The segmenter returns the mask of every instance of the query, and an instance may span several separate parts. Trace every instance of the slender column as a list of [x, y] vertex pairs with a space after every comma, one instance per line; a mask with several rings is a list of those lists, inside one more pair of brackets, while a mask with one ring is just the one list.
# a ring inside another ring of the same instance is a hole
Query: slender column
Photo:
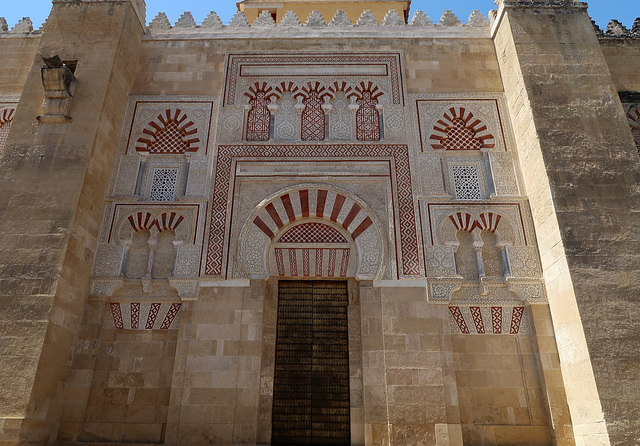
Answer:
[[144, 152], [139, 155], [141, 155], [136, 184], [135, 191], [135, 196], [140, 198], [141, 188], [144, 175], [146, 167], [146, 161], [148, 157], [148, 152]]

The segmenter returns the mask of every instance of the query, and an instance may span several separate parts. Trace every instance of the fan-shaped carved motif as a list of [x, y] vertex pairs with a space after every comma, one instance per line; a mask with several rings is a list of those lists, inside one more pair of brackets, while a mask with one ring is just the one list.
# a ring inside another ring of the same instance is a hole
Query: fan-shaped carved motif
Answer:
[[489, 231], [494, 232], [496, 231], [501, 218], [501, 216], [492, 212], [486, 212], [479, 215], [476, 220], [475, 225], [481, 229], [479, 230], [485, 231], [485, 230]]
[[143, 136], [137, 139], [136, 150], [140, 152], [148, 152], [151, 154], [176, 154], [193, 153], [198, 151], [199, 138], [195, 136], [197, 132], [194, 122], [188, 119], [187, 115], [180, 109], [173, 110], [168, 109], [164, 112], [157, 116], [156, 120], [149, 122], [143, 130]]
[[457, 230], [460, 230], [469, 232], [473, 231], [476, 227], [483, 231], [487, 230], [488, 231], [495, 232], [501, 219], [501, 215], [491, 212], [485, 212], [481, 214], [475, 219], [471, 214], [464, 212], [457, 212], [457, 213], [450, 215], [449, 218]]
[[147, 229], [151, 229], [155, 224], [155, 218], [150, 213], [146, 212], [139, 212], [129, 216], [128, 219], [134, 231], [138, 231]]
[[346, 97], [357, 96], [357, 95], [353, 88], [346, 83], [348, 82], [342, 81], [334, 81], [329, 87], [329, 91], [335, 98], [335, 94], [339, 91], [343, 91]]
[[174, 212], [165, 212], [156, 218], [156, 224], [158, 227], [159, 231], [168, 230], [175, 230], [182, 221], [185, 218], [181, 215]]
[[475, 220], [473, 216], [468, 213], [459, 212], [451, 215], [449, 217], [452, 223], [453, 223], [457, 230], [467, 231], [469, 232], [473, 230], [475, 226]]
[[134, 231], [148, 230], [156, 226], [160, 232], [164, 230], [175, 230], [184, 219], [185, 217], [175, 212], [167, 212], [163, 213], [156, 218], [149, 212], [139, 212], [129, 216], [128, 219]]
[[[318, 218], [325, 218], [340, 224], [348, 231], [354, 240], [358, 237], [373, 224], [371, 218], [362, 210], [361, 206], [341, 194], [332, 194], [332, 203], [326, 202], [330, 192], [325, 189], [318, 189], [314, 191], [303, 189], [292, 193], [285, 194], [266, 205], [263, 212], [256, 216], [253, 222], [268, 237], [273, 240], [277, 231], [283, 228], [286, 222], [292, 222], [300, 218], [306, 218], [313, 215]], [[315, 202], [315, 209], [311, 208], [310, 192], [313, 192], [313, 202]]]
[[296, 97], [301, 94], [298, 88], [293, 82], [289, 81], [287, 82], [282, 82], [275, 87], [275, 95], [279, 98], [281, 98], [284, 92], [291, 92], [292, 97]]
[[443, 117], [437, 121], [433, 128], [434, 133], [430, 135], [431, 145], [434, 149], [457, 150], [470, 150], [491, 149], [495, 147], [495, 143], [493, 135], [487, 132], [487, 127], [469, 111], [462, 107], [453, 107], [444, 113]]

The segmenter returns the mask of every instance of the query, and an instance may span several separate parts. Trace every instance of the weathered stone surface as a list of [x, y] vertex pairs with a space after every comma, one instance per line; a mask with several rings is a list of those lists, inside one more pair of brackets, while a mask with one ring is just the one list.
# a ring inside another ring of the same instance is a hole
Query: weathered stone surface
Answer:
[[300, 27], [301, 25], [300, 21], [296, 14], [292, 11], [287, 11], [287, 12], [284, 16], [279, 26], [284, 27]]
[[168, 19], [164, 12], [159, 12], [149, 25], [150, 30], [163, 30], [171, 28], [171, 24]]
[[24, 17], [24, 18], [18, 21], [17, 24], [8, 32], [17, 34], [20, 33], [29, 33], [33, 32], [33, 25], [30, 18], [28, 17]]
[[345, 12], [344, 10], [337, 10], [330, 23], [329, 22], [329, 26], [336, 27], [343, 27], [350, 26], [352, 25], [351, 21], [348, 16]]
[[421, 10], [417, 10], [414, 15], [410, 23], [411, 26], [420, 26], [420, 27], [433, 25], [433, 23], [431, 19]]
[[216, 12], [212, 11], [211, 11], [203, 21], [201, 25], [204, 29], [205, 28], [219, 29], [223, 27], [223, 24], [220, 18]]
[[[342, 3], [340, 11], [321, 3], [276, 4], [245, 0], [227, 27], [213, 11], [198, 28], [188, 12], [173, 27], [162, 12], [150, 23], [151, 35], [139, 22], [141, 2], [57, 1], [43, 33], [3, 31], [0, 20], [0, 253], [0, 444], [59, 444], [271, 444], [280, 282], [286, 280], [346, 281], [348, 290], [349, 402], [351, 443], [401, 446], [455, 444], [516, 445], [633, 444], [637, 435], [636, 302], [638, 292], [637, 153], [630, 135], [640, 138], [640, 41], [619, 22], [598, 42], [582, 2], [500, 0], [491, 31], [484, 16], [475, 10], [464, 25], [448, 10], [437, 26], [420, 10], [405, 27], [408, 10], [396, 2]], [[75, 71], [78, 81], [64, 125], [38, 122], [43, 99], [41, 57], [56, 54]], [[219, 275], [206, 273], [217, 248], [225, 261]], [[219, 244], [214, 243], [214, 226], [223, 227]], [[416, 257], [413, 272], [404, 261]]]
[[382, 25], [385, 26], [406, 26], [406, 23], [404, 21], [397, 12], [396, 10], [390, 10], [387, 14], [383, 20]]
[[175, 24], [175, 28], [194, 28], [196, 27], [196, 23], [191, 13], [192, 12], [186, 11], [181, 16]]
[[260, 27], [275, 27], [276, 24], [273, 18], [268, 10], [263, 10], [253, 24], [253, 26]]
[[306, 27], [322, 27], [326, 26], [326, 23], [320, 12], [317, 10], [313, 10], [309, 15], [305, 24]]
[[442, 15], [440, 20], [438, 24], [441, 26], [447, 26], [445, 27], [456, 26], [461, 26], [461, 23], [457, 16], [450, 10], [445, 10]]
[[247, 19], [243, 12], [239, 11], [232, 17], [232, 18], [228, 25], [228, 26], [232, 28], [239, 27], [245, 27], [249, 26], [248, 20]]

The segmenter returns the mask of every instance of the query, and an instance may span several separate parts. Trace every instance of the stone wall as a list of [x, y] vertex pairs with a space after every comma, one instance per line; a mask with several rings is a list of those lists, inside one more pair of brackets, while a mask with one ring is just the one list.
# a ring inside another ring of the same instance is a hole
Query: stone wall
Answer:
[[[154, 39], [144, 43], [140, 60], [138, 76], [131, 94], [214, 95], [218, 95], [221, 89], [224, 72], [225, 53], [253, 51], [262, 54], [272, 51], [282, 51], [280, 40], [264, 39], [259, 40], [238, 38], [226, 40], [219, 38], [208, 40], [173, 40], [168, 36], [159, 35]], [[404, 52], [407, 93], [442, 92], [497, 92], [502, 90], [495, 52], [492, 42], [487, 38], [439, 38], [426, 41], [421, 39], [375, 39], [376, 48], [391, 48]], [[348, 45], [333, 39], [318, 40], [301, 38], [288, 40], [287, 51], [370, 51], [373, 40], [350, 38]], [[273, 39], [279, 36], [274, 32]]]
[[640, 40], [636, 39], [600, 39], [600, 46], [613, 80], [616, 90], [624, 92], [640, 92], [640, 76], [637, 75], [640, 70]]
[[452, 340], [454, 357], [457, 363], [456, 374], [460, 412], [464, 444], [512, 444], [524, 438], [531, 444], [547, 445], [551, 443], [551, 432], [549, 428], [549, 410], [546, 403], [545, 392], [538, 364], [534, 337], [530, 335], [509, 336], [495, 335], [473, 336], [453, 335]]
[[14, 95], [19, 96], [22, 92], [27, 76], [30, 70], [40, 42], [40, 35], [34, 35], [26, 37], [19, 37], [15, 36], [0, 38], [0, 52], [3, 56], [3, 62], [0, 68], [0, 96], [9, 95]]

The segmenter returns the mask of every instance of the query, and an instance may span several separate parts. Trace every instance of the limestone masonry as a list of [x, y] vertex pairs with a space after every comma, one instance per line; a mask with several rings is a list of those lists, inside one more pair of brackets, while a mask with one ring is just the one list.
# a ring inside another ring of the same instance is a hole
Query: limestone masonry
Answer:
[[629, 28], [614, 20], [602, 31], [589, 19], [586, 3], [569, 0], [496, 0], [497, 10], [460, 19], [447, 9], [439, 20], [410, 9], [410, 0], [242, 0], [229, 24], [212, 12], [198, 25], [188, 11], [173, 23], [161, 12], [146, 25], [144, 0], [54, 0], [51, 15], [38, 31], [27, 17], [11, 28], [0, 17], [0, 445], [238, 445], [399, 446], [522, 445], [637, 446], [640, 434], [640, 18]]

